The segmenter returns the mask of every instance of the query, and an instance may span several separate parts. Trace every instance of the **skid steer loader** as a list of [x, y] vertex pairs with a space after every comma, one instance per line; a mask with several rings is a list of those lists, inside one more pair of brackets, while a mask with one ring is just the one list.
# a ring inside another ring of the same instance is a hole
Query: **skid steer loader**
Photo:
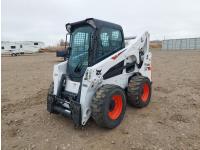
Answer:
[[142, 36], [136, 40], [129, 40], [135, 38], [125, 38], [124, 36], [122, 27], [116, 24], [92, 18], [89, 18], [85, 20], [73, 23], [66, 24], [66, 29], [70, 37], [70, 45], [68, 49], [67, 60], [54, 66], [53, 77], [53, 81], [49, 89], [47, 99], [47, 109], [50, 113], [61, 114], [69, 117], [73, 120], [75, 125], [84, 126], [91, 116], [99, 126], [107, 128], [114, 128], [119, 125], [124, 117], [127, 102], [131, 105], [138, 108], [143, 108], [149, 104], [151, 95], [151, 59], [152, 55], [149, 49], [149, 33], [147, 32]]

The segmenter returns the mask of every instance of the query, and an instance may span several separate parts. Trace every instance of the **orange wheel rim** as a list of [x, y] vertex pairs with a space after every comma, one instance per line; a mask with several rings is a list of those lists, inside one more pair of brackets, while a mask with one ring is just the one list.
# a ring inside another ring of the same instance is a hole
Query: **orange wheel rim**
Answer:
[[115, 120], [119, 117], [122, 111], [123, 104], [122, 101], [122, 96], [120, 95], [114, 95], [113, 97], [112, 95], [112, 100], [110, 104], [109, 109], [108, 115], [110, 119]]
[[143, 91], [141, 95], [141, 100], [144, 102], [146, 102], [148, 99], [150, 91], [149, 86], [146, 82], [144, 85], [143, 83]]

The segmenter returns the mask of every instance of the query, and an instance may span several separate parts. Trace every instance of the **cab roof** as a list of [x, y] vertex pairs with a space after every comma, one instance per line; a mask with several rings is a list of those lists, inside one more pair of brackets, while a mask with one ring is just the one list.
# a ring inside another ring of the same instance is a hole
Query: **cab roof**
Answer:
[[108, 22], [106, 21], [100, 20], [93, 18], [87, 18], [87, 19], [80, 21], [72, 23], [68, 23], [66, 24], [66, 28], [68, 32], [72, 32], [74, 28], [84, 25], [89, 25], [96, 29], [103, 28], [101, 27], [106, 27], [115, 29], [122, 30], [122, 27], [120, 25], [113, 23]]

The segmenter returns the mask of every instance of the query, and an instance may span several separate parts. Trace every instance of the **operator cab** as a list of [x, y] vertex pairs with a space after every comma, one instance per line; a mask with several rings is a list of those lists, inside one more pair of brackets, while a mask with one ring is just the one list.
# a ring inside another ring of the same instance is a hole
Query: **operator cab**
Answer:
[[77, 82], [81, 82], [83, 76], [87, 67], [92, 66], [125, 47], [124, 39], [123, 30], [121, 26], [116, 24], [103, 21], [92, 18], [90, 18], [85, 20], [73, 23], [70, 23], [66, 24], [66, 28], [70, 35], [70, 46], [68, 49], [68, 57], [67, 70], [67, 74], [70, 79], [71, 80]]

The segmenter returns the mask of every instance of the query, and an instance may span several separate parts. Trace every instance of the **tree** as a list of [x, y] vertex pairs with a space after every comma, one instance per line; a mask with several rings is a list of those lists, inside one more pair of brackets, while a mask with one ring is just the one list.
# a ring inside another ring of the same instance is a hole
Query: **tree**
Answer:
[[62, 38], [59, 43], [61, 43], [59, 45], [61, 46], [65, 46], [65, 42]]

